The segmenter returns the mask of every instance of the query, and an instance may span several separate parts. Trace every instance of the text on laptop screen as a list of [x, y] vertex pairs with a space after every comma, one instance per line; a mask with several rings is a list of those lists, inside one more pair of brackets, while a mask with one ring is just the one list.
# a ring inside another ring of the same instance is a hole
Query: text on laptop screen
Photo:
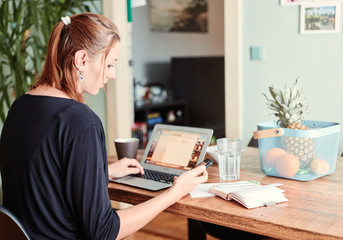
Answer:
[[180, 131], [168, 130], [158, 130], [158, 131], [154, 138], [146, 158], [145, 163], [150, 164], [169, 167], [179, 169], [185, 170], [189, 170], [195, 167], [202, 149], [203, 149], [206, 138], [206, 134], [185, 132]]

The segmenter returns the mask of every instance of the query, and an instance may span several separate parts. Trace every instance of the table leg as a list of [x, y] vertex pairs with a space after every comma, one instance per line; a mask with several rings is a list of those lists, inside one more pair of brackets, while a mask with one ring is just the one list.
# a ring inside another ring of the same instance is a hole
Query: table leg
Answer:
[[198, 221], [188, 218], [188, 240], [206, 240], [206, 233], [202, 227], [200, 225]]

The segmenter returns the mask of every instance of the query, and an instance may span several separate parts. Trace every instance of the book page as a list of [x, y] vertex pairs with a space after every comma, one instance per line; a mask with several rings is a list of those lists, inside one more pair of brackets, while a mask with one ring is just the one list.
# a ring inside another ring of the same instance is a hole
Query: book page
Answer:
[[190, 192], [191, 197], [194, 198], [207, 197], [211, 197], [215, 195], [211, 193], [209, 191], [210, 188], [216, 184], [217, 183], [202, 183], [204, 184], [199, 184], [194, 190]]
[[277, 187], [283, 184], [277, 184], [261, 185], [254, 181], [249, 182], [247, 181], [237, 181], [239, 182], [223, 183], [215, 185], [209, 189], [209, 192], [225, 199], [228, 200], [234, 199], [235, 200], [247, 208], [254, 208], [264, 206], [271, 205], [282, 202], [289, 201], [284, 195], [284, 190]]
[[274, 204], [287, 201], [289, 200], [284, 196], [284, 190], [280, 189], [275, 186], [278, 186], [282, 184], [271, 184], [269, 185], [260, 186], [253, 188], [249, 188], [229, 193], [230, 197], [241, 203], [243, 205], [248, 208], [252, 208], [264, 206], [270, 204]]
[[217, 195], [227, 200], [230, 200], [231, 198], [229, 195], [229, 193], [236, 191], [254, 187], [259, 185], [258, 183], [245, 181], [237, 181], [239, 182], [225, 183], [217, 184], [210, 188], [209, 192]]

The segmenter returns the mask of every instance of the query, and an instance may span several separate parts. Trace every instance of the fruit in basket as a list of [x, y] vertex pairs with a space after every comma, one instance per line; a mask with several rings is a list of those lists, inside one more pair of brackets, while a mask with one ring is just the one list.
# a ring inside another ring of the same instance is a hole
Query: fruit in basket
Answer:
[[[272, 98], [268, 98], [266, 94], [262, 94], [266, 97], [268, 108], [274, 112], [274, 116], [277, 118], [277, 122], [281, 127], [286, 128], [301, 130], [308, 130], [308, 127], [303, 124], [302, 121], [304, 117], [304, 114], [307, 109], [307, 105], [304, 104], [303, 99], [300, 88], [298, 85], [298, 78], [290, 87], [287, 83], [283, 90], [273, 85], [269, 89], [270, 94]], [[281, 137], [282, 144], [282, 148], [288, 153], [295, 155], [299, 158], [300, 164], [300, 169], [304, 169], [309, 168], [312, 160], [316, 158], [316, 150], [313, 138], [305, 138], [286, 136]]]
[[329, 166], [328, 162], [322, 159], [314, 159], [311, 163], [310, 167], [313, 174], [318, 175], [323, 175], [327, 174], [330, 170], [330, 166]]
[[264, 166], [269, 168], [273, 168], [275, 167], [275, 163], [276, 159], [280, 157], [282, 155], [286, 153], [283, 149], [279, 148], [271, 148], [266, 154], [264, 158]]
[[279, 176], [284, 177], [292, 177], [296, 174], [299, 169], [299, 162], [298, 158], [295, 155], [287, 153], [282, 155], [276, 160], [275, 165], [275, 169]]

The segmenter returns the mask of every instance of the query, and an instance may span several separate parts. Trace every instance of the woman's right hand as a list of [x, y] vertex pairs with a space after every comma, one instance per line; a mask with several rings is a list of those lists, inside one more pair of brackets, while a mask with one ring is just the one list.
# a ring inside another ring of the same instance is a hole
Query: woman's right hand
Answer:
[[208, 174], [204, 165], [199, 165], [193, 169], [183, 173], [179, 176], [175, 177], [173, 185], [170, 190], [176, 194], [178, 198], [177, 200], [181, 198], [186, 195], [194, 189], [198, 184], [206, 182], [208, 179]]
[[121, 239], [129, 235], [138, 230], [146, 224], [151, 220], [157, 215], [191, 191], [199, 184], [207, 181], [208, 175], [205, 165], [201, 165], [196, 167], [192, 170], [182, 173], [181, 175], [174, 179], [174, 183], [171, 188], [168, 189], [155, 197], [148, 200], [144, 202], [125, 209], [121, 209], [117, 211], [120, 219], [120, 228], [119, 232], [118, 239]]
[[136, 174], [141, 173], [139, 174], [144, 174], [144, 171], [142, 167], [139, 162], [135, 159], [123, 158], [116, 162], [109, 164], [108, 167], [109, 179], [121, 178], [122, 177], [132, 174]]

